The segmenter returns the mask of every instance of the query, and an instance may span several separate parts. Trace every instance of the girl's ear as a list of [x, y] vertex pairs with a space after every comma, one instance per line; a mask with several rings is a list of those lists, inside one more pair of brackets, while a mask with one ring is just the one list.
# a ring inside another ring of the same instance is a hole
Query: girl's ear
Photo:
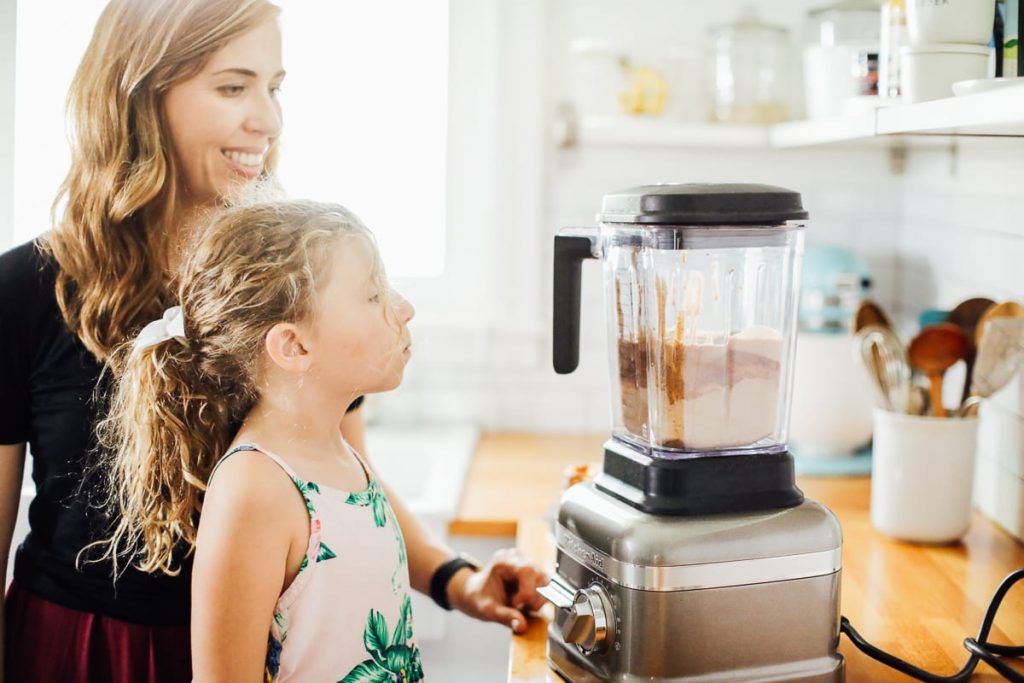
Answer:
[[286, 372], [303, 373], [308, 369], [312, 361], [312, 357], [304, 341], [304, 336], [299, 327], [291, 323], [278, 323], [271, 328], [265, 339], [265, 348], [272, 362]]

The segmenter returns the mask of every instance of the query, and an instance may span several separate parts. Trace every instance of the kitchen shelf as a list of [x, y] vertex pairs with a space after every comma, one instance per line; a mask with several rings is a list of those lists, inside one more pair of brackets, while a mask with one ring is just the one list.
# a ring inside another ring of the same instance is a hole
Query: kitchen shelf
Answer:
[[1024, 138], [1024, 79], [1021, 84], [976, 94], [908, 105], [896, 105], [849, 116], [763, 125], [681, 123], [662, 120], [625, 117], [584, 117], [573, 124], [561, 122], [559, 136], [562, 146], [598, 145], [758, 148], [789, 148], [849, 142], [859, 143], [891, 136], [971, 136]]
[[571, 126], [567, 127], [570, 141], [588, 145], [634, 145], [638, 146], [659, 145], [690, 147], [764, 147], [769, 145], [770, 127], [763, 125], [684, 123], [650, 118], [609, 116], [605, 117], [583, 117], [576, 125], [574, 131]]
[[876, 112], [869, 112], [853, 116], [828, 118], [781, 123], [770, 127], [769, 136], [769, 146], [778, 148], [801, 147], [842, 142], [870, 140], [876, 134]]
[[1024, 137], [1024, 79], [1021, 83], [997, 90], [961, 97], [955, 97], [910, 105], [881, 109], [877, 111], [876, 135], [905, 134], [930, 135], [991, 136]]

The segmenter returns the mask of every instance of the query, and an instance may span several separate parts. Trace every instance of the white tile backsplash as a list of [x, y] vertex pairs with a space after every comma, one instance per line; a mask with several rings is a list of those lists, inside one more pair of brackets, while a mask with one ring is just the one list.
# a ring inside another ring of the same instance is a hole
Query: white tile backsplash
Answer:
[[995, 299], [1024, 298], [1024, 171], [1024, 139], [963, 139], [956, 142], [956, 152], [928, 148], [911, 152], [906, 176], [901, 179], [902, 211], [898, 252], [905, 266], [903, 271], [904, 305], [950, 307], [967, 295], [983, 294]]

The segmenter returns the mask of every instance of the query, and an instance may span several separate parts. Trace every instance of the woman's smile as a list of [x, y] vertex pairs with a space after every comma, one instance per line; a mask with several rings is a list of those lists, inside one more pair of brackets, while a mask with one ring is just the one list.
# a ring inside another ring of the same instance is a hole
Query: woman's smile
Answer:
[[221, 153], [230, 168], [235, 172], [247, 178], [256, 178], [262, 173], [264, 166], [264, 160], [268, 147], [259, 149], [253, 148], [221, 148]]

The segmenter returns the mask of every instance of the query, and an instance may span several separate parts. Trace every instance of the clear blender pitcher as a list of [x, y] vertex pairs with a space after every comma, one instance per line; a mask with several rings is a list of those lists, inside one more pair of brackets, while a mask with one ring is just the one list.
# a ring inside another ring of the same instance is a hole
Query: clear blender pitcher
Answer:
[[573, 372], [578, 362], [580, 267], [583, 258], [597, 258], [603, 262], [614, 438], [642, 452], [660, 458], [684, 458], [710, 454], [784, 453], [786, 448], [798, 302], [797, 286], [803, 245], [805, 211], [798, 193], [767, 185], [680, 184], [641, 186], [604, 196], [598, 227], [561, 230], [555, 241], [554, 360], [557, 373]]

